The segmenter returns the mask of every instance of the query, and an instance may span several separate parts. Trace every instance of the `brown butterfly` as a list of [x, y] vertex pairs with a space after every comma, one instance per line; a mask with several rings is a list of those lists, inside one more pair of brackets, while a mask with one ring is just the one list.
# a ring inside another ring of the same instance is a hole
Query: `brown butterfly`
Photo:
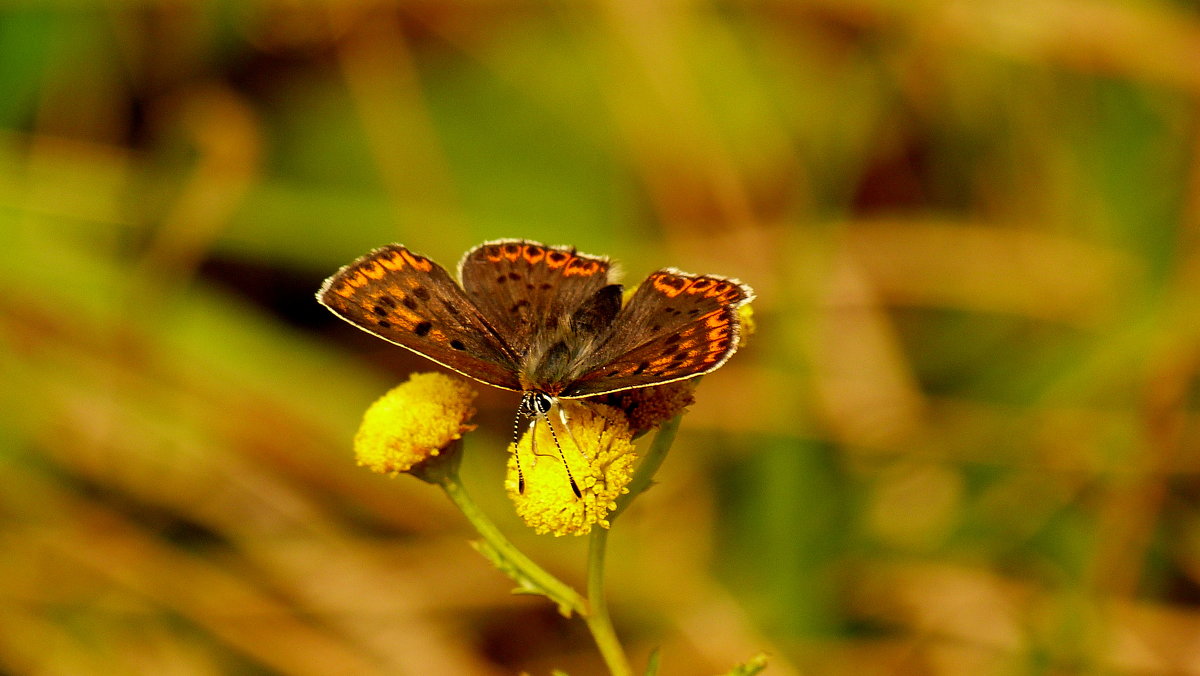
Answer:
[[737, 280], [710, 275], [693, 275], [668, 267], [650, 274], [623, 305], [621, 284], [610, 283], [608, 259], [579, 253], [573, 248], [548, 246], [528, 240], [496, 240], [469, 249], [458, 265], [459, 284], [441, 266], [397, 243], [381, 247], [351, 263], [326, 280], [316, 297], [323, 305], [358, 328], [416, 352], [459, 373], [494, 386], [523, 393], [519, 415], [531, 418], [531, 428], [562, 399], [578, 399], [694, 377], [719, 368], [738, 349], [740, 324], [737, 308], [755, 298], [751, 288]]

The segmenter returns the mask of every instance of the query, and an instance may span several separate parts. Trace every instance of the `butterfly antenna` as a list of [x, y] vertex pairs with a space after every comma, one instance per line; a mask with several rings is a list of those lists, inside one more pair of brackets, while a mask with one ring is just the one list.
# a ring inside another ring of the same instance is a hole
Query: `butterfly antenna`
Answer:
[[546, 422], [557, 449], [570, 483], [572, 490], [577, 498], [582, 498], [582, 494], [575, 480], [563, 453], [552, 424], [548, 417]]
[[523, 472], [521, 466], [519, 451], [519, 429], [522, 413], [518, 409], [514, 422], [514, 431], [512, 444], [514, 448], [514, 456], [516, 464], [516, 469], [518, 477], [518, 486], [520, 495], [524, 493], [525, 483]]

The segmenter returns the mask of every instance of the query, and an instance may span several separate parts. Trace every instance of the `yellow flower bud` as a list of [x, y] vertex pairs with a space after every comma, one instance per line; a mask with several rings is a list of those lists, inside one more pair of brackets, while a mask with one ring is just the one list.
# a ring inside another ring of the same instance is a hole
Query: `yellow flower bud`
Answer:
[[443, 453], [466, 432], [476, 427], [466, 423], [476, 414], [472, 402], [477, 394], [464, 380], [437, 373], [419, 373], [411, 376], [408, 381], [392, 389], [368, 408], [354, 440], [354, 447], [359, 465], [367, 467], [376, 472], [388, 474], [412, 473], [422, 478], [426, 465]]
[[747, 303], [738, 307], [739, 324], [740, 328], [739, 340], [741, 347], [745, 346], [750, 336], [756, 332], [757, 327], [751, 303]]

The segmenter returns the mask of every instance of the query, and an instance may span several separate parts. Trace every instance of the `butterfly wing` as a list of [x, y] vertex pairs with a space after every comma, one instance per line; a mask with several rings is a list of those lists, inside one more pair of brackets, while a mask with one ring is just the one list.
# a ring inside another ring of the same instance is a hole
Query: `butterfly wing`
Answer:
[[448, 368], [488, 384], [507, 389], [520, 390], [516, 354], [470, 299], [442, 267], [400, 245], [393, 244], [375, 250], [346, 266], [325, 281], [317, 296], [319, 301], [340, 317], [363, 330], [418, 353]]
[[740, 325], [737, 308], [755, 297], [752, 289], [736, 280], [707, 275], [691, 275], [671, 268], [652, 273], [638, 288], [614, 320], [607, 338], [593, 353], [586, 356], [585, 371], [565, 387], [560, 397], [578, 398], [675, 381], [707, 373], [721, 366], [738, 349]]
[[464, 289], [490, 323], [505, 336], [516, 355], [527, 355], [536, 338], [556, 333], [568, 319], [601, 289], [607, 285], [610, 266], [608, 259], [580, 254], [574, 248], [551, 247], [527, 240], [499, 240], [485, 243], [467, 252], [460, 263], [459, 271]]

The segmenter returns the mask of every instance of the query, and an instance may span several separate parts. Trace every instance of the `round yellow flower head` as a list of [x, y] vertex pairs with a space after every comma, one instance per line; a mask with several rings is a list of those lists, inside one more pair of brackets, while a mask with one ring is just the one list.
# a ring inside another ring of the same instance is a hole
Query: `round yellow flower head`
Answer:
[[435, 457], [454, 454], [445, 452], [466, 432], [476, 427], [467, 423], [476, 412], [471, 404], [477, 393], [464, 380], [437, 373], [418, 373], [411, 376], [408, 381], [392, 389], [368, 408], [354, 440], [354, 447], [359, 465], [387, 474], [410, 473], [429, 481], [426, 472]]
[[[554, 432], [562, 449], [562, 460], [550, 429], [550, 419], [540, 420], [536, 427], [536, 455], [533, 447], [535, 436], [526, 432], [515, 445], [510, 445], [506, 489], [522, 519], [539, 534], [552, 533], [557, 536], [587, 534], [596, 523], [606, 528], [610, 525], [605, 518], [615, 507], [617, 497], [626, 492], [635, 458], [632, 433], [620, 411], [608, 407], [577, 405], [568, 410], [569, 432], [556, 419]], [[563, 459], [564, 458], [583, 497], [575, 496]], [[525, 491], [520, 490], [517, 461], [518, 453]]]

